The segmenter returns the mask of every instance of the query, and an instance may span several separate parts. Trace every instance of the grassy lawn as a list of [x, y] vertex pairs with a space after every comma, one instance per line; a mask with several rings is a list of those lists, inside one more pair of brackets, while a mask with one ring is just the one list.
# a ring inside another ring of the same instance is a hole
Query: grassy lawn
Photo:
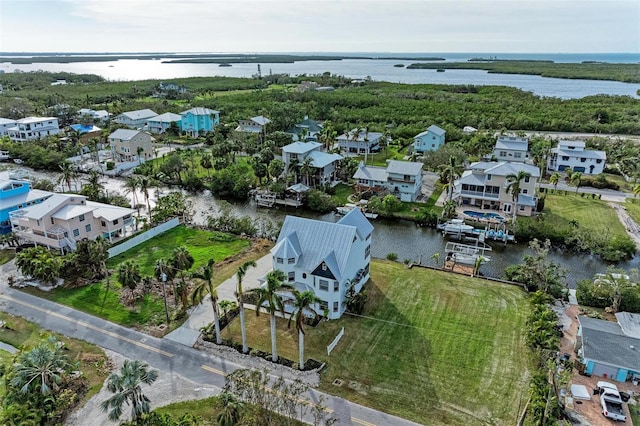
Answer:
[[2, 265], [8, 262], [14, 258], [15, 256], [15, 250], [5, 249], [0, 249], [0, 265]]
[[250, 241], [221, 233], [205, 231], [179, 226], [139, 245], [109, 260], [108, 267], [112, 272], [111, 281], [111, 291], [107, 292], [105, 281], [78, 288], [64, 288], [51, 292], [44, 292], [32, 289], [28, 291], [39, 296], [89, 313], [127, 327], [151, 325], [158, 325], [164, 322], [165, 316], [163, 299], [149, 295], [141, 298], [131, 307], [124, 306], [120, 301], [121, 286], [117, 281], [117, 270], [120, 263], [126, 260], [132, 259], [139, 264], [142, 276], [152, 276], [155, 261], [162, 258], [170, 258], [173, 249], [181, 245], [185, 245], [195, 260], [192, 272], [203, 266], [212, 257], [220, 266], [215, 269], [216, 282], [221, 283], [227, 277], [235, 273], [231, 266], [239, 262], [239, 255], [247, 251], [250, 246]]
[[216, 416], [222, 411], [218, 407], [218, 397], [211, 397], [205, 399], [185, 401], [171, 404], [157, 408], [155, 411], [161, 414], [168, 414], [176, 418], [178, 418], [186, 414], [190, 414], [201, 417], [208, 424], [214, 424]]
[[[307, 357], [327, 362], [327, 369], [322, 376], [321, 389], [359, 403], [416, 421], [437, 424], [514, 424], [518, 410], [526, 401], [528, 358], [524, 343], [525, 323], [528, 307], [524, 293], [519, 289], [457, 275], [417, 268], [409, 270], [401, 264], [385, 261], [373, 261], [372, 266], [372, 279], [367, 286], [369, 299], [364, 318], [345, 316], [339, 320], [322, 323], [314, 329], [308, 328], [305, 340]], [[247, 316], [249, 344], [254, 348], [270, 351], [268, 315], [257, 317], [252, 313]], [[297, 361], [297, 334], [286, 327], [286, 321], [278, 320], [278, 348], [280, 355]], [[240, 341], [239, 321], [235, 320], [223, 331], [223, 337]], [[329, 358], [326, 353], [326, 347], [344, 325], [345, 335]], [[343, 380], [341, 387], [331, 384], [337, 379]]]
[[341, 183], [335, 186], [335, 193], [332, 197], [335, 202], [339, 206], [343, 205], [349, 202], [348, 198], [353, 192], [353, 187], [349, 185], [343, 184], [345, 183]]
[[640, 224], [640, 200], [631, 198], [626, 198], [626, 202], [623, 206], [626, 210], [629, 215], [636, 223]]
[[[576, 220], [580, 228], [587, 229], [595, 233], [608, 235], [610, 239], [612, 236], [626, 237], [627, 235], [624, 228], [613, 209], [605, 201], [584, 197], [567, 191], [566, 195], [551, 194], [547, 192], [546, 196], [544, 212], [544, 221], [556, 229], [569, 228], [571, 220]], [[535, 218], [519, 218], [518, 221], [535, 220]]]
[[[81, 405], [100, 390], [109, 372], [106, 364], [107, 358], [103, 351], [98, 347], [82, 341], [43, 331], [40, 327], [22, 318], [12, 316], [0, 311], [0, 321], [5, 321], [8, 328], [2, 329], [0, 336], [0, 341], [18, 348], [32, 348], [42, 341], [46, 335], [53, 335], [59, 340], [63, 342], [68, 350], [67, 354], [71, 361], [80, 361], [80, 368], [89, 382], [89, 390], [80, 404]], [[10, 369], [13, 358], [8, 352], [0, 351], [0, 363]], [[0, 400], [4, 392], [4, 388], [0, 384]]]
[[[386, 160], [402, 160], [406, 154], [406, 150], [397, 145], [391, 145], [377, 153], [367, 155], [367, 165], [371, 166], [371, 165], [375, 166], [386, 167], [387, 165]], [[365, 157], [361, 156], [355, 158], [364, 161]]]

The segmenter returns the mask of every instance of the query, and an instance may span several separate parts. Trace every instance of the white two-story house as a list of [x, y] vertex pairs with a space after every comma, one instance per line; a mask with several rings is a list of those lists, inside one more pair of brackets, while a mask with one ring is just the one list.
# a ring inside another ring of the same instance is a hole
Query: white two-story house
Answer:
[[531, 216], [535, 211], [537, 202], [536, 193], [536, 185], [540, 176], [540, 168], [529, 164], [503, 161], [504, 162], [473, 162], [455, 183], [453, 197], [460, 205], [478, 208], [482, 210], [497, 210], [512, 215], [515, 207], [512, 194], [509, 189], [509, 182], [507, 177], [511, 175], [517, 175], [520, 170], [529, 174], [520, 184], [521, 191], [517, 200], [518, 209], [517, 214], [521, 216]]
[[525, 162], [529, 159], [528, 146], [529, 142], [528, 138], [523, 137], [499, 135], [498, 137], [491, 157], [498, 161], [521, 162]]
[[301, 170], [305, 162], [309, 161], [313, 171], [308, 177], [309, 182], [305, 182], [306, 185], [321, 184], [329, 183], [335, 180], [338, 161], [344, 159], [341, 155], [334, 153], [327, 153], [322, 151], [323, 144], [316, 142], [301, 142], [297, 141], [285, 146], [282, 149], [283, 162], [285, 163], [285, 173], [288, 173], [290, 169], [295, 167], [297, 172], [303, 180], [307, 181], [307, 176]]
[[10, 139], [14, 141], [21, 142], [40, 139], [49, 136], [58, 134], [60, 132], [58, 119], [54, 117], [28, 117], [17, 120], [14, 127], [10, 127], [6, 131]]
[[393, 160], [388, 160], [386, 168], [374, 166], [366, 166], [362, 161], [353, 177], [357, 182], [358, 190], [372, 190], [375, 192], [380, 192], [384, 190], [400, 198], [401, 201], [408, 202], [415, 201], [421, 195], [422, 183], [422, 171], [423, 163]]
[[335, 138], [341, 150], [349, 153], [366, 154], [380, 151], [380, 142], [383, 136], [383, 133], [371, 132], [365, 129], [354, 129], [349, 132], [340, 135]]
[[585, 174], [594, 175], [601, 174], [604, 170], [606, 159], [606, 153], [603, 151], [585, 149], [585, 141], [559, 140], [557, 147], [551, 149], [551, 152], [548, 158], [547, 167], [551, 171], [563, 171], [570, 168], [573, 172], [580, 172]]
[[[353, 209], [336, 223], [291, 216], [286, 217], [276, 244], [271, 251], [273, 265], [273, 269], [284, 272], [287, 282], [295, 287], [300, 292], [308, 290], [313, 291], [322, 302], [311, 306], [316, 312], [330, 319], [339, 319], [346, 309], [346, 303], [349, 291], [360, 292], [370, 276], [370, 257], [373, 227], [359, 209]], [[292, 296], [286, 292], [282, 295], [285, 300]]]

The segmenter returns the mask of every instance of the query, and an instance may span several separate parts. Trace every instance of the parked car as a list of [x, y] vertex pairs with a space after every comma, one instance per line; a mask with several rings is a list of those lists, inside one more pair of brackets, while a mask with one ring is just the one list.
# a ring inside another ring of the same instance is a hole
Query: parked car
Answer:
[[600, 397], [602, 412], [605, 417], [613, 420], [625, 422], [626, 421], [626, 417], [621, 397], [616, 385], [608, 382], [600, 381], [597, 384], [597, 389]]

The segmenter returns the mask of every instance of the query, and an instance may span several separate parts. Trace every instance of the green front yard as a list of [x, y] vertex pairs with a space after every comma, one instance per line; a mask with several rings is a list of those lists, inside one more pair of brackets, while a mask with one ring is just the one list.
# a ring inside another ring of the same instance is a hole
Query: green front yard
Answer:
[[[524, 341], [526, 316], [529, 308], [524, 294], [520, 289], [453, 274], [417, 268], [409, 270], [403, 265], [386, 261], [373, 261], [372, 278], [367, 287], [368, 301], [364, 319], [347, 315], [340, 320], [323, 322], [315, 328], [307, 327], [305, 356], [328, 363], [322, 375], [322, 390], [374, 408], [422, 423], [441, 424], [513, 424], [525, 403], [528, 380], [528, 354]], [[247, 316], [249, 345], [267, 352], [271, 349], [268, 315], [262, 314], [258, 318], [251, 312]], [[278, 320], [278, 351], [281, 356], [297, 361], [297, 332], [287, 328], [286, 320]], [[240, 342], [239, 320], [234, 320], [223, 332], [223, 337]], [[343, 326], [346, 333], [331, 355], [327, 356], [326, 348]], [[343, 383], [339, 386], [333, 384], [337, 378]]]
[[[153, 294], [148, 294], [138, 299], [132, 307], [123, 305], [120, 298], [123, 290], [117, 280], [117, 271], [120, 263], [130, 259], [139, 264], [142, 276], [153, 276], [154, 263], [159, 259], [170, 259], [175, 248], [184, 245], [194, 258], [194, 265], [190, 271], [195, 271], [206, 264], [211, 257], [218, 263], [246, 251], [251, 245], [250, 241], [223, 233], [204, 231], [183, 226], [179, 226], [161, 235], [147, 241], [109, 260], [107, 265], [112, 274], [110, 291], [106, 293], [106, 280], [78, 288], [67, 287], [50, 292], [35, 290], [28, 290], [39, 296], [83, 311], [128, 327], [151, 325], [158, 325], [164, 322], [165, 316], [163, 299]], [[228, 270], [219, 276], [216, 268], [216, 282], [221, 282], [232, 274]]]
[[[578, 194], [569, 192], [565, 195], [549, 194], [546, 195], [544, 214], [544, 221], [557, 228], [570, 228], [572, 219], [576, 221], [579, 228], [584, 228], [599, 234], [606, 233], [611, 237], [616, 236], [625, 236], [627, 235], [614, 210], [604, 201], [587, 197], [582, 197]], [[530, 218], [522, 219], [523, 220], [536, 220]]]

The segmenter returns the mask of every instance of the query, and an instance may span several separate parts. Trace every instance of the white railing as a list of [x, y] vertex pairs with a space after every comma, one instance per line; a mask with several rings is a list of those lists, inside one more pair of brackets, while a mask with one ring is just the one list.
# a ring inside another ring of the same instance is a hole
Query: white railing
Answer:
[[328, 357], [332, 351], [339, 342], [344, 335], [344, 328], [343, 326], [341, 330], [336, 337], [327, 347], [327, 351]]
[[108, 249], [109, 258], [116, 256], [138, 245], [179, 225], [179, 218], [175, 218], [155, 227], [119, 244]]

